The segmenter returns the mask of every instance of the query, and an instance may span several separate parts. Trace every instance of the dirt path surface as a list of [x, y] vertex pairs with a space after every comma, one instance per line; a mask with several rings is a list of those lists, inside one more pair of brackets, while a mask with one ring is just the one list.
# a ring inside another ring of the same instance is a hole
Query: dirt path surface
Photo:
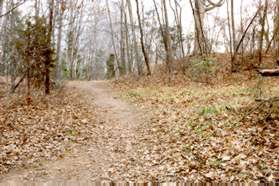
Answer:
[[[126, 175], [127, 167], [134, 167], [133, 169], [137, 170], [137, 167], [141, 167], [136, 162], [138, 156], [137, 145], [137, 136], [136, 132], [138, 127], [146, 121], [146, 113], [123, 101], [116, 97], [116, 95], [106, 82], [98, 81], [100, 82], [69, 82], [67, 86], [69, 88], [74, 88], [83, 92], [88, 103], [92, 103], [92, 107], [96, 108], [97, 114], [97, 123], [98, 127], [96, 130], [95, 142], [91, 142], [86, 146], [77, 146], [74, 151], [69, 153], [63, 159], [53, 162], [45, 162], [39, 167], [31, 168], [27, 170], [19, 170], [11, 172], [1, 181], [4, 182], [36, 181], [71, 180], [75, 181], [80, 180], [92, 181], [101, 180], [105, 180], [109, 181], [114, 180], [123, 180], [124, 177], [130, 180], [135, 179]], [[135, 161], [134, 165], [130, 163]]]

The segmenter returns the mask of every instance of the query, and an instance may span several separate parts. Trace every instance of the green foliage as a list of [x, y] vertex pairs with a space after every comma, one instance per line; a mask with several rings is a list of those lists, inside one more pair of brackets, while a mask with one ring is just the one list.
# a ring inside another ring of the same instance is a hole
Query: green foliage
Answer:
[[18, 35], [19, 37], [14, 40], [16, 50], [21, 57], [23, 62], [23, 64], [26, 70], [24, 71], [29, 71], [29, 77], [35, 85], [40, 86], [44, 80], [45, 76], [46, 64], [48, 67], [46, 68], [54, 68], [54, 61], [52, 58], [49, 65], [48, 56], [53, 55], [54, 51], [49, 44], [48, 39], [48, 26], [45, 18], [37, 17], [34, 18], [28, 18], [23, 26], [18, 31]]
[[141, 96], [138, 92], [134, 91], [129, 91], [127, 94], [128, 97], [133, 98], [139, 98]]
[[119, 67], [120, 73], [122, 75], [124, 75], [126, 72], [125, 64], [122, 62]]
[[111, 79], [115, 77], [114, 64], [115, 57], [114, 54], [111, 54], [109, 57], [109, 58], [106, 63], [107, 69], [107, 79]]
[[218, 114], [219, 111], [218, 111], [216, 107], [205, 107], [203, 108], [202, 108], [199, 114], [202, 115], [213, 115]]
[[63, 79], [67, 79], [69, 76], [69, 70], [67, 66], [67, 62], [66, 62], [65, 58], [62, 58], [62, 73]]
[[221, 166], [222, 162], [221, 160], [215, 157], [212, 158], [208, 160], [209, 165], [210, 165], [215, 168], [219, 168]]
[[189, 74], [191, 79], [192, 79], [195, 81], [209, 83], [210, 80], [215, 77], [217, 70], [217, 65], [215, 61], [209, 58], [195, 58], [190, 61], [190, 62], [187, 74]]

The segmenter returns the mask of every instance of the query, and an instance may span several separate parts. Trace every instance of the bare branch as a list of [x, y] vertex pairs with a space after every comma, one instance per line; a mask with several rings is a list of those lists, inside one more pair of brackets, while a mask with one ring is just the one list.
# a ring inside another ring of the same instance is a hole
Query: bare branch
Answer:
[[206, 1], [210, 4], [205, 6], [207, 6], [207, 9], [206, 7], [205, 12], [211, 11], [211, 10], [215, 8], [220, 7], [224, 4], [224, 0], [220, 0], [219, 2], [215, 3], [210, 0], [208, 0]]
[[5, 16], [9, 14], [22, 5], [27, 2], [27, 0], [23, 0], [23, 1], [18, 3], [12, 8], [6, 12], [4, 14], [0, 15], [0, 18]]

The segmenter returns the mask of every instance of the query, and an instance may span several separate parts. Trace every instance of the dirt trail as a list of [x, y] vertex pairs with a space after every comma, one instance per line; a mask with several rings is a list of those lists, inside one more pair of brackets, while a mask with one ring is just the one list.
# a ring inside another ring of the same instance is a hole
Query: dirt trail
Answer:
[[[115, 97], [115, 94], [107, 82], [101, 81], [94, 82], [69, 82], [67, 86], [70, 88], [75, 88], [83, 92], [89, 103], [92, 103], [92, 106], [97, 108], [97, 125], [101, 125], [96, 132], [96, 141], [93, 143], [85, 147], [78, 146], [73, 152], [69, 153], [66, 157], [59, 161], [42, 163], [42, 166], [25, 170], [19, 170], [11, 172], [6, 176], [2, 182], [19, 182], [23, 180], [28, 181], [43, 181], [56, 180], [86, 180], [91, 181], [100, 180], [117, 180], [124, 176], [125, 170], [122, 173], [118, 170], [124, 167], [126, 159], [136, 159], [137, 155], [135, 148], [136, 148], [136, 128], [144, 122], [145, 113], [139, 110], [133, 106]], [[123, 165], [119, 166], [120, 162]]]

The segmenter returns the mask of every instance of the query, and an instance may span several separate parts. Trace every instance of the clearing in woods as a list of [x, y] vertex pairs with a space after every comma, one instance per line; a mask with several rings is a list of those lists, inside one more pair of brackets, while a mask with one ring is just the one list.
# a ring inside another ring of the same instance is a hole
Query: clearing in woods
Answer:
[[100, 179], [104, 180], [121, 179], [122, 176], [125, 177], [125, 172], [122, 173], [116, 170], [118, 167], [124, 171], [123, 166], [125, 166], [125, 159], [136, 159], [136, 128], [144, 122], [143, 115], [146, 119], [146, 113], [119, 99], [115, 95], [107, 82], [103, 81], [97, 81], [95, 82], [69, 82], [67, 85], [68, 88], [74, 88], [82, 91], [88, 101], [93, 103], [91, 104], [97, 108], [97, 120], [102, 126], [99, 131], [96, 132], [96, 140], [95, 142], [84, 147], [81, 146], [73, 152], [68, 154], [64, 159], [53, 162], [46, 162], [42, 164], [42, 166], [25, 170], [19, 170], [10, 172], [9, 174], [4, 176], [3, 182], [12, 181], [18, 182], [23, 180], [30, 181], [64, 180], [85, 180], [92, 181]]

